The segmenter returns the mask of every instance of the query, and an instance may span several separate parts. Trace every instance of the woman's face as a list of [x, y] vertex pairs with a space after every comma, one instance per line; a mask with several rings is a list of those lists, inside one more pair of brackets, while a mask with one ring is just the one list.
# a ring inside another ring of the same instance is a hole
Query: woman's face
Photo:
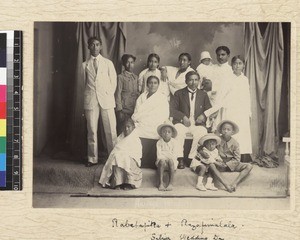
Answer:
[[124, 127], [124, 135], [127, 136], [133, 131], [135, 127], [131, 124], [132, 123], [127, 122]]
[[131, 72], [132, 72], [134, 68], [135, 62], [133, 58], [129, 57], [127, 60], [127, 61], [124, 66], [126, 71]]
[[237, 59], [233, 62], [232, 67], [233, 71], [236, 75], [240, 75], [243, 71], [244, 67], [244, 64], [242, 60], [238, 59]]
[[149, 93], [153, 94], [154, 93], [158, 90], [159, 84], [158, 80], [156, 78], [153, 78], [149, 79], [149, 80], [147, 84], [148, 90], [149, 88]]
[[179, 67], [182, 71], [183, 70], [187, 69], [190, 65], [191, 61], [189, 60], [187, 56], [184, 55], [180, 57], [179, 60]]
[[154, 70], [158, 68], [159, 64], [158, 59], [154, 57], [150, 58], [150, 59], [148, 63], [148, 67], [150, 70]]

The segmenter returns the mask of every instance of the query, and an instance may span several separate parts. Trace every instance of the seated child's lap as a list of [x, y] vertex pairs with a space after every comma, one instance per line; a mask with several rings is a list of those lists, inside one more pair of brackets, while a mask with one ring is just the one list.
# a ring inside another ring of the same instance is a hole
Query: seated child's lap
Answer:
[[244, 163], [238, 162], [240, 163], [236, 165], [234, 169], [231, 170], [228, 166], [224, 167], [216, 166], [219, 171], [222, 172], [241, 172], [247, 165], [248, 167], [248, 163]]
[[157, 159], [155, 163], [156, 167], [158, 167], [159, 162], [162, 162], [168, 165], [168, 163], [169, 161], [173, 163], [174, 164], [174, 168], [178, 167], [177, 166], [172, 160], [164, 159]]
[[206, 168], [205, 172], [208, 172], [209, 165], [204, 164], [200, 162], [200, 163], [201, 164], [196, 167], [192, 168], [192, 172], [193, 171], [197, 174], [199, 174], [201, 170], [201, 166], [204, 166]]

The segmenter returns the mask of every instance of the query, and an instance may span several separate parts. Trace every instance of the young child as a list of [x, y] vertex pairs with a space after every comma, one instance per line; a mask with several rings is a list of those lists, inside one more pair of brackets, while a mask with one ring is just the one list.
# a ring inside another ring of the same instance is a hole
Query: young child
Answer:
[[117, 80], [117, 87], [115, 95], [116, 103], [117, 127], [117, 131], [119, 135], [121, 133], [124, 126], [124, 122], [131, 117], [134, 111], [135, 104], [137, 99], [139, 95], [138, 86], [138, 76], [133, 73], [136, 57], [130, 54], [124, 54], [121, 59], [124, 69], [121, 74], [118, 75]]
[[[173, 185], [174, 175], [177, 165], [177, 153], [178, 149], [176, 140], [174, 139], [177, 135], [177, 132], [172, 123], [167, 122], [158, 126], [157, 131], [161, 138], [158, 141], [156, 145], [157, 149], [157, 159], [155, 164], [158, 168], [159, 182], [158, 191], [169, 191], [173, 190]], [[169, 183], [166, 188], [163, 181], [164, 171], [168, 169], [169, 175]]]
[[[248, 163], [241, 163], [240, 158], [239, 143], [231, 136], [238, 133], [239, 129], [237, 125], [232, 121], [228, 120], [224, 120], [219, 123], [217, 127], [217, 131], [221, 134], [221, 142], [218, 148], [219, 154], [223, 161], [221, 162], [216, 161], [215, 163], [210, 165], [210, 169], [213, 174], [226, 188], [230, 192], [235, 191], [239, 183], [246, 177], [247, 177], [252, 169], [252, 165]], [[236, 172], [240, 172], [237, 178], [229, 185], [226, 182], [221, 176], [220, 171]], [[205, 159], [209, 158], [208, 154], [200, 153]]]
[[118, 190], [122, 189], [126, 190], [138, 188], [141, 186], [142, 180], [142, 172], [140, 168], [141, 164], [142, 152], [142, 147], [140, 139], [135, 129], [135, 125], [132, 119], [128, 119], [125, 123], [123, 132], [118, 136], [117, 141], [104, 166], [101, 175], [99, 182], [103, 187], [108, 187], [113, 188]]
[[201, 86], [201, 82], [202, 82], [204, 78], [211, 79], [213, 74], [213, 68], [212, 59], [209, 52], [207, 51], [202, 51], [200, 55], [200, 64], [197, 68], [196, 71], [199, 73], [200, 77], [200, 85], [198, 86]]
[[168, 82], [166, 78], [161, 78], [161, 72], [159, 69], [160, 58], [158, 54], [152, 53], [148, 56], [147, 62], [147, 66], [148, 68], [143, 70], [139, 75], [139, 81], [138, 79], [139, 85], [139, 92], [142, 93], [146, 91], [147, 91], [147, 89], [146, 82], [149, 76], [154, 76], [158, 77], [158, 79], [162, 80], [160, 81], [159, 90], [165, 95], [168, 97], [169, 97], [170, 92]]
[[[191, 163], [190, 167], [197, 175], [198, 173], [198, 178], [196, 188], [201, 191], [211, 190], [213, 191], [217, 191], [218, 189], [214, 186], [213, 181], [213, 180], [210, 173], [209, 172], [209, 166], [217, 161], [222, 162], [222, 160], [220, 156], [219, 155], [217, 147], [220, 143], [221, 141], [220, 137], [212, 133], [210, 133], [200, 138], [199, 142], [199, 146], [200, 146], [198, 149], [197, 154], [193, 159]], [[204, 177], [207, 172], [208, 176], [206, 186], [204, 186], [203, 181], [203, 177]], [[200, 149], [204, 152], [210, 157], [206, 158], [205, 158], [199, 153]]]

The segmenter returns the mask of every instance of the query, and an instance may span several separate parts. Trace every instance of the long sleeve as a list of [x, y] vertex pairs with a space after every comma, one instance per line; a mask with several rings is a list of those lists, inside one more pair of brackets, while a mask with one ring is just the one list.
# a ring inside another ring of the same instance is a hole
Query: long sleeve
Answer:
[[115, 95], [116, 103], [116, 111], [121, 111], [122, 109], [122, 101], [121, 96], [123, 85], [122, 80], [122, 76], [120, 75], [118, 75], [117, 80], [117, 87]]
[[115, 92], [117, 85], [117, 76], [114, 65], [113, 64], [111, 61], [109, 61], [108, 68], [110, 80], [111, 83], [112, 91]]
[[178, 93], [177, 91], [174, 95], [174, 96], [171, 97], [170, 102], [170, 115], [173, 119], [178, 121], [181, 122], [181, 121], [185, 115], [184, 113], [178, 110], [179, 108], [179, 98], [180, 98]]

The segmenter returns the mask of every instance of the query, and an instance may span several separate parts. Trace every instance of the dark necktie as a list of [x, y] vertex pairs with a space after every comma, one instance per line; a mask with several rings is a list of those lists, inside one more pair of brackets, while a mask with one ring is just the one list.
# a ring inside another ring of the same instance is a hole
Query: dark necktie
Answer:
[[189, 90], [189, 92], [193, 95], [191, 97], [191, 101], [193, 101], [194, 97], [194, 93], [195, 95], [196, 91], [193, 92]]

